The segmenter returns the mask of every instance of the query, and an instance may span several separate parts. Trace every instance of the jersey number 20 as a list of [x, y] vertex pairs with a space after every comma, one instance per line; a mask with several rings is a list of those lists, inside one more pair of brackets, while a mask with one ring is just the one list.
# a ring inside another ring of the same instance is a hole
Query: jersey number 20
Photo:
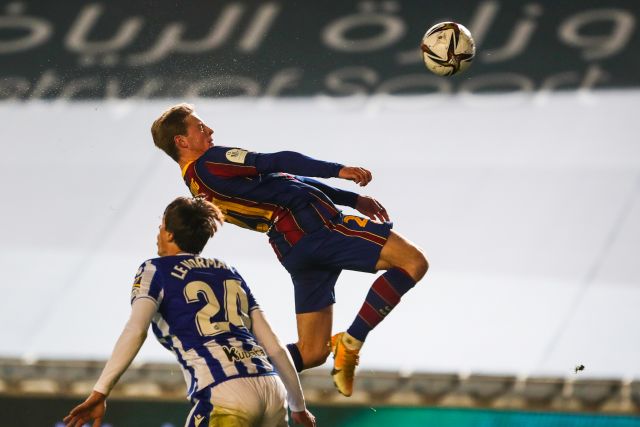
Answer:
[[213, 336], [230, 330], [230, 324], [240, 327], [251, 328], [251, 322], [248, 312], [248, 298], [241, 286], [241, 282], [234, 279], [230, 279], [223, 282], [224, 288], [224, 298], [223, 305], [224, 321], [214, 322], [211, 319], [220, 311], [221, 307], [220, 303], [210, 285], [202, 281], [194, 281], [190, 282], [185, 286], [184, 291], [185, 298], [188, 303], [194, 303], [199, 302], [199, 295], [202, 294], [207, 303], [196, 315], [195, 322], [200, 335], [205, 336]]

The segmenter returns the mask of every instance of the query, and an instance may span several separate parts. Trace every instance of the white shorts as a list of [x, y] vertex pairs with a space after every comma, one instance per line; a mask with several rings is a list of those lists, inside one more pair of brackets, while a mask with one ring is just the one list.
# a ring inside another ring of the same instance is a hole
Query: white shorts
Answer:
[[280, 378], [276, 375], [232, 379], [215, 386], [211, 390], [210, 398], [208, 402], [197, 400], [188, 417], [185, 426], [216, 427], [288, 427], [288, 419], [286, 390]]

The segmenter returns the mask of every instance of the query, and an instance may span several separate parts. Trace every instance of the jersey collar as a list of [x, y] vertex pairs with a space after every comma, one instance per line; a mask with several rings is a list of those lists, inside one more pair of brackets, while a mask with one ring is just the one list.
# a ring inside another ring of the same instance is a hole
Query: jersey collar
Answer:
[[183, 179], [186, 174], [186, 172], [189, 167], [194, 161], [190, 161], [183, 167], [181, 171]]

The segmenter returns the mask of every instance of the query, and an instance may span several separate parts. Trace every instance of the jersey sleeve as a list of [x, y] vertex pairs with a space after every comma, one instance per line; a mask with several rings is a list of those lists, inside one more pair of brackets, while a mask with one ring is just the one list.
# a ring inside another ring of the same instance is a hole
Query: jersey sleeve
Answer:
[[248, 302], [249, 312], [255, 309], [260, 308], [249, 287], [246, 282], [234, 267], [231, 267], [231, 269], [235, 275], [240, 279], [241, 287], [247, 296]]
[[296, 176], [297, 179], [322, 191], [335, 204], [355, 208], [359, 195], [356, 193], [333, 187], [308, 177], [300, 176]]
[[236, 148], [222, 147], [216, 146], [208, 150], [203, 156], [203, 165], [209, 173], [220, 177], [253, 176], [264, 173], [273, 173], [282, 172], [291, 174], [326, 178], [337, 177], [343, 165], [336, 163], [321, 161], [293, 151], [284, 151], [273, 153], [258, 153]]
[[131, 305], [137, 300], [143, 298], [147, 298], [153, 300], [158, 307], [162, 301], [162, 299], [164, 294], [161, 276], [157, 270], [157, 267], [151, 259], [143, 263], [138, 270], [135, 277], [131, 292]]
[[254, 164], [259, 173], [283, 172], [291, 174], [326, 178], [337, 177], [343, 165], [336, 163], [321, 161], [293, 151], [284, 151], [268, 154], [248, 153], [247, 158], [247, 162]]
[[259, 309], [260, 307], [247, 284], [244, 280], [241, 280], [241, 285], [247, 296], [249, 304], [249, 312], [250, 312], [255, 309]]
[[95, 390], [103, 394], [108, 395], [117, 382], [120, 377], [126, 370], [138, 352], [146, 338], [146, 334], [152, 319], [157, 310], [155, 303], [149, 299], [144, 298], [140, 298], [132, 305], [132, 309], [130, 317], [114, 347], [112, 354], [104, 368], [100, 377], [94, 387]]

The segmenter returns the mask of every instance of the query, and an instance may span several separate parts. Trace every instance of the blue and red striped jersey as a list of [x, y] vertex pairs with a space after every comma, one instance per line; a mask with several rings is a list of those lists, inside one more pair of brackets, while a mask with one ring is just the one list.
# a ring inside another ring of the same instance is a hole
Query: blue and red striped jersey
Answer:
[[358, 194], [335, 188], [312, 179], [308, 176], [325, 178], [336, 177], [343, 165], [335, 163], [321, 161], [290, 151], [266, 154], [251, 152], [237, 148], [215, 146], [211, 148], [197, 160], [186, 165], [182, 171], [185, 182], [194, 196], [202, 195], [217, 205], [224, 214], [226, 222], [261, 232], [266, 232], [275, 251], [281, 258], [302, 236], [321, 228], [341, 213], [335, 204], [355, 207]]

